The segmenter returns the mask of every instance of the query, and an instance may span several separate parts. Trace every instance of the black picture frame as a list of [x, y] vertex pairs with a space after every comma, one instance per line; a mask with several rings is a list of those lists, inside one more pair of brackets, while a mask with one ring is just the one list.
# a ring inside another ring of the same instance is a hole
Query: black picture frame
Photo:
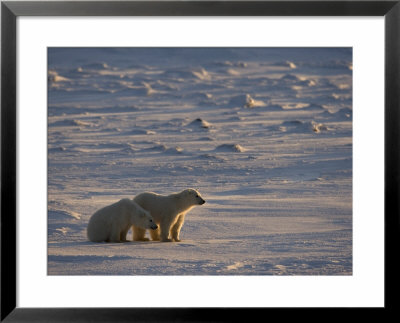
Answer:
[[[259, 320], [267, 309], [245, 308], [20, 308], [16, 307], [17, 294], [16, 275], [17, 270], [16, 257], [16, 195], [17, 189], [16, 166], [17, 162], [16, 149], [16, 45], [17, 39], [16, 20], [18, 16], [384, 16], [385, 22], [385, 194], [385, 297], [384, 308], [377, 308], [378, 315], [382, 315], [382, 311], [396, 311], [399, 277], [396, 262], [399, 252], [400, 205], [399, 182], [400, 148], [399, 150], [400, 99], [400, 0], [394, 1], [87, 1], [70, 2], [50, 1], [5, 1], [1, 3], [1, 321], [8, 322], [152, 322], [226, 322], [243, 321], [240, 316]], [[271, 309], [279, 312], [279, 320], [285, 319], [287, 308]], [[335, 318], [330, 310], [329, 319]]]

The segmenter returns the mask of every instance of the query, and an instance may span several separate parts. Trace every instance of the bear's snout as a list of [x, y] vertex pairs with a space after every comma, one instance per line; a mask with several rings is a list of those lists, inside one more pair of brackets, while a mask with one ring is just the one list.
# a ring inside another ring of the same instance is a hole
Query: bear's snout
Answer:
[[206, 203], [206, 201], [202, 199], [201, 199], [199, 203], [200, 205], [204, 205], [202, 204]]
[[152, 224], [151, 229], [154, 230], [158, 229], [158, 226], [156, 224]]

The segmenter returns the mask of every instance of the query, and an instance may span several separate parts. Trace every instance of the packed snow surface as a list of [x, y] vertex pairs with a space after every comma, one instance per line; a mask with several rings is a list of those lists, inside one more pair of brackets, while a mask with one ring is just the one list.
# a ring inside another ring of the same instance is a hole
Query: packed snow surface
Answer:
[[[350, 48], [48, 48], [48, 275], [352, 275], [352, 52]], [[86, 236], [86, 229], [90, 215], [104, 206], [145, 191], [168, 194], [180, 191], [186, 188], [196, 188], [207, 202], [191, 210], [187, 215], [179, 243], [162, 243], [157, 241], [116, 243], [91, 243]]]

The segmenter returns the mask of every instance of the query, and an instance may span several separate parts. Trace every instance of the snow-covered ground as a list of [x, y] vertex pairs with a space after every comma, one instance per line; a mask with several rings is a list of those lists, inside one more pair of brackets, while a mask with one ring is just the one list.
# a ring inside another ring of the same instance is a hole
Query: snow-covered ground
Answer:
[[[48, 57], [48, 275], [352, 275], [352, 52], [349, 48], [62, 48], [49, 48]], [[169, 194], [189, 187], [198, 189], [207, 203], [191, 210], [186, 217], [179, 243], [143, 242], [113, 243], [91, 243], [85, 235], [89, 217], [101, 207], [145, 191]]]

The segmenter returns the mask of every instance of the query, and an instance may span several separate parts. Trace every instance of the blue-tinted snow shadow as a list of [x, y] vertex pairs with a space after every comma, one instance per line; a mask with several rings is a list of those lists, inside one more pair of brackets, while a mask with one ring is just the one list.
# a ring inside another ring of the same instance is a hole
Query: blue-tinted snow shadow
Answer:
[[48, 261], [57, 262], [61, 262], [70, 263], [74, 262], [76, 263], [89, 262], [93, 263], [94, 262], [100, 262], [112, 260], [112, 261], [121, 260], [125, 260], [130, 259], [133, 257], [125, 256], [107, 256], [87, 255], [49, 255], [48, 257]]

